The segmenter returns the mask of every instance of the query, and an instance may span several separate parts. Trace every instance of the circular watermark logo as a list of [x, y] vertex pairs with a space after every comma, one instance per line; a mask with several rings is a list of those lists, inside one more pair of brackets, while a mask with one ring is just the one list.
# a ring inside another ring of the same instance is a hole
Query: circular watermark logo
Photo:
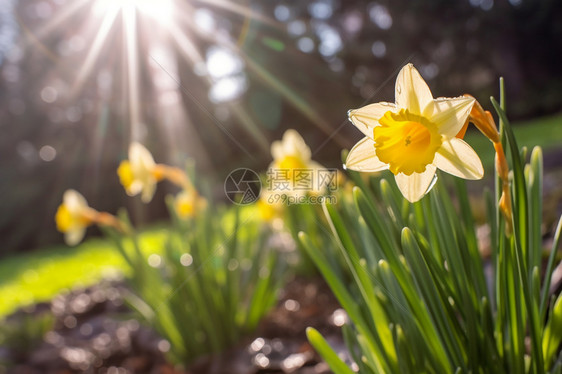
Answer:
[[240, 168], [231, 172], [226, 179], [224, 185], [225, 193], [229, 200], [238, 205], [246, 205], [252, 203], [259, 199], [262, 185], [258, 174], [253, 170], [245, 168]]

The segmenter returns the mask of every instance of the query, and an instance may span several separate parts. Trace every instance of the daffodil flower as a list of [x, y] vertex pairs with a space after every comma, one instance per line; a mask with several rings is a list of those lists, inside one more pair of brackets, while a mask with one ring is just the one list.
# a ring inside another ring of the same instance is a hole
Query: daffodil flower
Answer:
[[181, 191], [175, 198], [174, 202], [174, 206], [177, 214], [181, 219], [186, 219], [191, 218], [195, 216], [200, 212], [207, 206], [207, 202], [205, 198], [201, 197], [195, 189]]
[[311, 161], [311, 150], [297, 131], [293, 129], [289, 129], [284, 134], [282, 140], [273, 142], [271, 146], [271, 153], [274, 161], [272, 166], [281, 169], [291, 169], [306, 168]]
[[134, 142], [130, 144], [128, 155], [129, 159], [121, 162], [117, 172], [121, 182], [129, 196], [134, 196], [141, 193], [141, 200], [146, 203], [151, 201], [156, 189], [156, 185], [163, 177], [159, 171], [151, 153], [140, 143]]
[[472, 97], [442, 98], [434, 99], [428, 86], [412, 64], [407, 64], [398, 75], [395, 88], [396, 103], [382, 102], [368, 105], [359, 109], [349, 111], [349, 117], [353, 124], [367, 136], [353, 147], [346, 160], [346, 168], [362, 172], [375, 172], [389, 169], [395, 176], [396, 182], [404, 197], [411, 202], [419, 201], [431, 188], [437, 168], [456, 176], [466, 179], [480, 179], [483, 175], [483, 167], [477, 154], [469, 145], [457, 136], [462, 131], [475, 101]]
[[130, 143], [128, 154], [129, 159], [122, 161], [118, 168], [117, 172], [121, 183], [129, 196], [133, 196], [141, 194], [141, 199], [145, 204], [151, 201], [155, 192], [157, 183], [165, 179], [187, 190], [191, 189], [192, 185], [187, 176], [181, 169], [162, 164], [156, 164], [152, 155], [143, 145], [137, 142]]
[[271, 222], [282, 217], [284, 208], [281, 197], [273, 191], [266, 189], [261, 192], [260, 197], [256, 204], [260, 218], [266, 222]]
[[72, 246], [77, 244], [83, 239], [87, 227], [94, 223], [98, 212], [89, 207], [85, 199], [81, 194], [74, 190], [66, 190], [63, 196], [63, 203], [59, 206], [55, 216], [55, 220], [58, 230], [63, 233], [67, 244]]
[[88, 206], [86, 199], [77, 191], [70, 189], [63, 194], [63, 202], [58, 208], [55, 216], [55, 220], [58, 231], [64, 233], [65, 242], [71, 246], [78, 244], [83, 238], [88, 226], [95, 224], [106, 226], [110, 226], [122, 232], [126, 231], [125, 226], [114, 216], [105, 212], [100, 212]]
[[[269, 176], [274, 179], [277, 183], [286, 185], [287, 186], [278, 192], [282, 193], [296, 195], [301, 195], [307, 192], [313, 194], [321, 193], [326, 186], [319, 184], [318, 171], [325, 168], [321, 165], [311, 159], [311, 150], [297, 131], [290, 129], [285, 132], [281, 141], [276, 141], [272, 143], [271, 150], [273, 161], [269, 168]], [[302, 177], [311, 178], [303, 188], [295, 188], [295, 185], [299, 178], [299, 172]]]

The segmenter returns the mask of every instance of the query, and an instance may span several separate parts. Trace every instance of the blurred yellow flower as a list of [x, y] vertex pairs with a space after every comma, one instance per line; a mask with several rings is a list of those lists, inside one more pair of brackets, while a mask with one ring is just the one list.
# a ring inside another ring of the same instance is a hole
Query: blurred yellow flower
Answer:
[[[326, 186], [319, 182], [318, 171], [326, 168], [311, 159], [311, 150], [297, 131], [293, 129], [290, 129], [285, 132], [281, 141], [274, 141], [271, 146], [271, 152], [273, 160], [269, 168], [269, 176], [275, 174], [275, 178], [277, 182], [287, 181], [287, 186], [284, 190], [278, 192], [294, 195], [302, 195], [306, 193], [317, 194], [322, 192]], [[295, 183], [298, 178], [297, 170], [302, 174], [307, 173], [310, 178], [310, 183], [306, 186], [300, 186], [303, 188], [295, 188]]]
[[205, 209], [207, 205], [206, 199], [199, 195], [199, 193], [194, 189], [190, 189], [181, 191], [175, 198], [174, 205], [177, 215], [182, 219], [186, 219], [191, 218], [195, 216]]
[[263, 199], [259, 199], [257, 203], [258, 212], [260, 217], [262, 221], [269, 222], [273, 221], [274, 218], [276, 218], [277, 212], [273, 204], [268, 203], [267, 200]]
[[122, 232], [126, 232], [126, 227], [114, 216], [105, 212], [100, 212], [88, 206], [86, 199], [77, 191], [70, 189], [63, 194], [63, 202], [58, 208], [55, 217], [56, 226], [58, 231], [64, 233], [65, 241], [68, 245], [72, 246], [77, 244], [83, 239], [87, 227], [93, 224], [113, 227], [113, 228]]
[[121, 162], [117, 170], [121, 183], [129, 196], [134, 196], [141, 193], [141, 200], [146, 203], [151, 201], [156, 189], [156, 185], [163, 177], [150, 152], [141, 144], [137, 142], [130, 143], [128, 154], [129, 159]]
[[287, 169], [290, 173], [294, 169], [303, 169], [312, 166], [321, 166], [311, 161], [311, 150], [306, 144], [304, 140], [297, 131], [293, 129], [290, 129], [285, 132], [281, 141], [274, 141], [271, 146], [271, 152], [273, 159], [272, 168], [281, 169]]
[[419, 201], [431, 187], [437, 168], [456, 176], [466, 179], [480, 179], [483, 175], [483, 168], [479, 157], [469, 145], [456, 136], [461, 133], [475, 101], [472, 97], [442, 98], [434, 99], [428, 86], [419, 73], [412, 64], [408, 64], [399, 72], [395, 87], [396, 103], [382, 102], [368, 105], [359, 109], [349, 111], [349, 117], [353, 124], [367, 136], [352, 148], [346, 160], [346, 168], [362, 172], [374, 172], [388, 169], [394, 174], [398, 186], [405, 198], [411, 202]]
[[60, 232], [64, 233], [65, 241], [68, 245], [76, 245], [82, 240], [85, 234], [86, 228], [95, 222], [97, 211], [89, 207], [85, 199], [81, 194], [74, 190], [66, 190], [63, 196], [63, 203], [59, 206], [55, 216], [55, 220], [57, 228]]
[[193, 188], [192, 184], [184, 171], [178, 168], [162, 164], [156, 164], [152, 155], [143, 145], [137, 142], [130, 143], [128, 154], [129, 159], [121, 162], [117, 171], [120, 181], [129, 196], [133, 196], [141, 194], [141, 199], [145, 204], [151, 201], [155, 192], [157, 183], [166, 179], [187, 191]]
[[281, 218], [283, 213], [283, 204], [281, 200], [281, 196], [273, 193], [267, 190], [263, 190], [257, 203], [258, 212], [261, 219], [266, 222], [272, 222], [276, 219]]

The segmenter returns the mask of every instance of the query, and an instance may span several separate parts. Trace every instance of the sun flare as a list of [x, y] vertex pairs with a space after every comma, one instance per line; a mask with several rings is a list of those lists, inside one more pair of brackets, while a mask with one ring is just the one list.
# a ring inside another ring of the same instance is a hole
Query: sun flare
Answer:
[[173, 0], [97, 0], [94, 8], [96, 13], [103, 15], [124, 10], [135, 10], [150, 18], [162, 23], [167, 22], [173, 18]]
[[[52, 17], [34, 31], [35, 40], [48, 45], [48, 39], [60, 34], [68, 48], [59, 56], [55, 50], [50, 56], [56, 63], [51, 70], [64, 72], [67, 80], [57, 96], [69, 103], [79, 103], [85, 96], [92, 95], [120, 118], [117, 125], [121, 127], [128, 141], [144, 141], [151, 132], [160, 132], [169, 144], [170, 155], [183, 153], [188, 149], [188, 156], [198, 155], [205, 167], [213, 167], [207, 160], [203, 139], [191, 119], [200, 112], [237, 146], [249, 156], [246, 146], [235, 139], [232, 131], [223, 125], [224, 120], [236, 121], [243, 132], [250, 135], [252, 143], [265, 152], [269, 147], [266, 135], [244, 105], [237, 101], [250, 89], [250, 75], [282, 96], [317, 125], [322, 121], [303, 102], [296, 93], [284, 85], [245, 50], [244, 43], [252, 22], [278, 27], [273, 19], [242, 5], [235, 5], [227, 0], [206, 0], [190, 1], [168, 0], [77, 0], [67, 6], [59, 8]], [[221, 115], [215, 116], [214, 105], [221, 106]], [[190, 83], [186, 79], [199, 80], [195, 85]], [[24, 48], [35, 45], [30, 41]], [[103, 144], [100, 138], [95, 144]]]

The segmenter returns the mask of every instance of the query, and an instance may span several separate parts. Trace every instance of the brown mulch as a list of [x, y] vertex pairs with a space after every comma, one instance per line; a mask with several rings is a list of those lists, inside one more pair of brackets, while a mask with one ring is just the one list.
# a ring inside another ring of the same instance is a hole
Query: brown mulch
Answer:
[[326, 364], [322, 362], [306, 339], [305, 330], [310, 326], [319, 330], [337, 351], [346, 354], [345, 348], [338, 325], [345, 316], [326, 284], [319, 278], [297, 277], [288, 283], [282, 293], [278, 304], [262, 322], [256, 334], [218, 356], [202, 358], [185, 370], [176, 369], [167, 362], [165, 354], [170, 345], [149, 328], [139, 323], [123, 301], [123, 295], [126, 289], [122, 283], [105, 283], [57, 297], [50, 303], [39, 304], [30, 310], [20, 310], [4, 322], [16, 324], [23, 319], [52, 313], [55, 319], [53, 328], [37, 344], [14, 347], [0, 347], [0, 373], [33, 374], [100, 373], [115, 374], [138, 373], [191, 374], [242, 374], [287, 373], [317, 374], [330, 373]]

